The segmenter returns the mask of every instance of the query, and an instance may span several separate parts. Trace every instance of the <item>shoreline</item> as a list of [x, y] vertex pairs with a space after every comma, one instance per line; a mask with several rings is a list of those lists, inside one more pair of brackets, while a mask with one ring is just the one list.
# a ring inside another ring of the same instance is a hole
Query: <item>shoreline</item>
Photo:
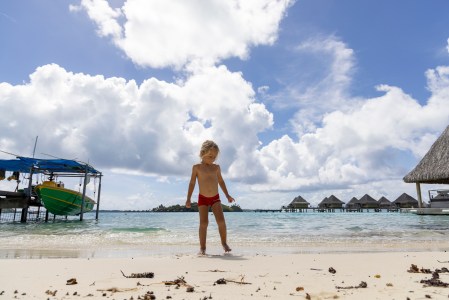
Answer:
[[[433, 270], [437, 268], [449, 267], [449, 253], [444, 251], [426, 252], [329, 253], [277, 254], [247, 254], [235, 253], [227, 255], [213, 249], [208, 256], [199, 256], [195, 254], [173, 254], [118, 258], [53, 258], [31, 259], [1, 259], [0, 278], [0, 299], [77, 299], [86, 297], [90, 299], [151, 299], [147, 292], [151, 291], [159, 299], [248, 299], [307, 299], [307, 295], [312, 299], [407, 299], [433, 299], [448, 298], [449, 288], [441, 287], [427, 286], [419, 281], [432, 278], [431, 274], [408, 272], [412, 264]], [[152, 272], [155, 278], [125, 278], [121, 272], [127, 275]], [[187, 282], [178, 287], [163, 283], [182, 278]], [[449, 282], [449, 273], [440, 273], [440, 281]], [[77, 284], [67, 285], [68, 280], [75, 278]], [[216, 284], [218, 279], [224, 279], [228, 284]], [[193, 287], [193, 292], [186, 291], [188, 286]], [[358, 286], [363, 282], [367, 283], [365, 288]], [[329, 272], [330, 268], [335, 269], [335, 273]]]
[[[429, 241], [425, 243], [421, 242], [403, 241], [395, 243], [390, 242], [386, 243], [382, 242], [377, 243], [373, 242], [367, 243], [331, 243], [323, 241], [319, 243], [283, 244], [282, 246], [263, 243], [255, 245], [242, 245], [239, 243], [229, 243], [232, 249], [242, 255], [286, 255], [309, 254], [354, 254], [375, 253], [442, 252], [449, 251], [449, 241]], [[56, 248], [57, 247], [49, 248], [24, 247], [20, 249], [14, 248], [0, 248], [0, 260], [15, 259], [53, 259], [78, 258], [82, 259], [97, 258], [109, 258], [120, 259], [142, 257], [157, 257], [171, 255], [190, 255], [198, 252], [198, 244], [192, 244], [187, 245], [181, 244], [173, 244], [169, 245], [157, 244], [147, 246], [137, 245], [123, 245], [120, 247], [110, 247], [102, 245], [93, 246], [89, 248], [81, 247], [70, 248], [66, 247]], [[221, 253], [222, 247], [216, 243], [208, 243], [208, 250], [212, 253]]]

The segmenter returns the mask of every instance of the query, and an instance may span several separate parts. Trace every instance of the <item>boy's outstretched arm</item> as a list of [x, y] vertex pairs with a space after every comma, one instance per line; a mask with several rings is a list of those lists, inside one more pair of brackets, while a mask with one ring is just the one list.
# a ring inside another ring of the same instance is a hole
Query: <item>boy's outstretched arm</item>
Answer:
[[235, 202], [235, 199], [231, 196], [229, 194], [225, 183], [223, 178], [221, 174], [221, 170], [219, 165], [218, 167], [217, 173], [218, 178], [218, 182], [223, 192], [227, 198], [229, 203]]
[[188, 189], [187, 198], [185, 206], [188, 208], [192, 207], [191, 206], [191, 197], [193, 193], [195, 186], [197, 174], [197, 171], [196, 166], [193, 166], [192, 169], [191, 179], [190, 180]]

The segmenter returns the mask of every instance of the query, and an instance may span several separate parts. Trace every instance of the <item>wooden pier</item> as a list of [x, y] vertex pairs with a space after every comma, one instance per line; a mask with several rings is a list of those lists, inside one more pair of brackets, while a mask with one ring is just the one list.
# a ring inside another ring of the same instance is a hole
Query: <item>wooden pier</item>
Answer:
[[282, 210], [280, 209], [257, 209], [253, 211], [256, 212], [273, 212], [271, 213], [278, 212], [282, 212]]
[[277, 213], [281, 212], [292, 213], [297, 213], [318, 212], [326, 213], [345, 212], [349, 212], [347, 213], [356, 212], [360, 213], [367, 212], [398, 212], [401, 210], [398, 208], [326, 208], [312, 207], [307, 208], [292, 208], [270, 209], [258, 209], [252, 210], [253, 212], [268, 213]]

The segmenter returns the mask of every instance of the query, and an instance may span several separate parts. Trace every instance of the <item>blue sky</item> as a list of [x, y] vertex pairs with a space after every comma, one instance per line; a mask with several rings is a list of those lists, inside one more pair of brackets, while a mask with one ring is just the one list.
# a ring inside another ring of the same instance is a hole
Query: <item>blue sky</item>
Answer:
[[191, 165], [198, 162], [199, 147], [204, 139], [215, 139], [221, 147], [220, 164], [231, 193], [243, 208], [274, 208], [287, 204], [298, 194], [315, 204], [332, 193], [345, 202], [368, 193], [375, 198], [385, 196], [392, 201], [404, 192], [415, 195], [414, 186], [402, 183], [402, 177], [413, 168], [449, 123], [449, 42], [449, 2], [440, 0], [430, 2], [403, 0], [395, 1], [317, 0], [209, 1], [206, 6], [202, 1], [102, 1], [9, 1], [0, 3], [0, 109], [4, 112], [0, 126], [0, 150], [27, 155], [31, 154], [35, 137], [39, 136], [38, 152], [88, 161], [105, 173], [102, 195], [102, 208], [147, 209], [162, 204], [170, 205], [184, 202]]

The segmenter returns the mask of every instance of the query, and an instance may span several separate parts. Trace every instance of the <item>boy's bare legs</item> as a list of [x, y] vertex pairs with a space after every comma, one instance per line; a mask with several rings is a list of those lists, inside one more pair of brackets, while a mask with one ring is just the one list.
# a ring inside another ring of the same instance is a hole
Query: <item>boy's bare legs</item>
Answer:
[[198, 207], [200, 219], [199, 229], [200, 249], [200, 253], [201, 255], [205, 255], [206, 249], [206, 239], [207, 235], [208, 219], [209, 207], [206, 205], [202, 205]]
[[223, 211], [222, 209], [221, 202], [217, 202], [213, 205], [212, 206], [212, 210], [214, 214], [217, 223], [220, 236], [222, 245], [225, 251], [226, 252], [230, 252], [231, 248], [227, 245], [227, 229]]

